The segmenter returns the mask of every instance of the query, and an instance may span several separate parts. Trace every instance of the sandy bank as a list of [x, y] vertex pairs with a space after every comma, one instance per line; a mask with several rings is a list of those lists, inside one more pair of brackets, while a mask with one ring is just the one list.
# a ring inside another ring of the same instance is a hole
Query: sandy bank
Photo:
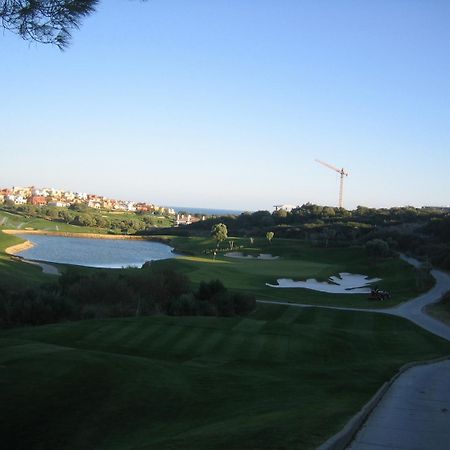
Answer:
[[15, 255], [15, 254], [31, 248], [35, 245], [29, 241], [25, 241], [25, 242], [8, 247], [5, 249], [5, 253], [9, 255]]
[[69, 237], [82, 238], [101, 239], [124, 240], [150, 240], [165, 243], [168, 241], [157, 237], [147, 236], [123, 235], [98, 234], [94, 233], [76, 233], [55, 231], [39, 230], [27, 230], [9, 229], [7, 230], [3, 230], [4, 233], [12, 235], [23, 234], [32, 234], [41, 235], [56, 236]]

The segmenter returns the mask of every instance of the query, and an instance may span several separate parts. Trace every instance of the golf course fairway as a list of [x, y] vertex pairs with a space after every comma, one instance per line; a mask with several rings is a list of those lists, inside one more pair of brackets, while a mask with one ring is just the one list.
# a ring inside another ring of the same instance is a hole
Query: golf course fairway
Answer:
[[372, 313], [344, 312], [273, 305], [259, 305], [255, 313], [245, 318], [171, 317], [163, 316], [85, 321], [14, 329], [0, 332], [0, 401], [3, 409], [0, 430], [5, 448], [34, 450], [69, 449], [269, 449], [314, 448], [339, 429], [403, 363], [442, 356], [449, 353], [450, 345], [405, 320]]

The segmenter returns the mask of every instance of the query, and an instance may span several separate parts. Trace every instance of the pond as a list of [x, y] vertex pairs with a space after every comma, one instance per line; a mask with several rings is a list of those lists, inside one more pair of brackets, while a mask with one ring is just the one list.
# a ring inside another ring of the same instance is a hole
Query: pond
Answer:
[[172, 258], [175, 256], [170, 246], [157, 242], [142, 240], [118, 239], [99, 239], [42, 235], [24, 234], [18, 236], [33, 243], [33, 248], [15, 253], [29, 260], [33, 260], [101, 268], [141, 267], [146, 261]]

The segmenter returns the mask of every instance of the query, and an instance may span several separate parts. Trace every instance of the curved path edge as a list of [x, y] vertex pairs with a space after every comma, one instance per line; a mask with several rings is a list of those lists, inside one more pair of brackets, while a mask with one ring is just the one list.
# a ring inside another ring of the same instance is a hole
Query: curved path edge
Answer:
[[[450, 290], [450, 275], [434, 268], [431, 272], [436, 281], [434, 287], [426, 293], [391, 308], [359, 308], [306, 304], [292, 303], [273, 300], [267, 300], [257, 299], [258, 303], [274, 304], [305, 308], [318, 308], [345, 311], [350, 311], [376, 313], [392, 315], [407, 319], [424, 329], [444, 339], [450, 341], [450, 327], [444, 323], [432, 317], [426, 313], [425, 307], [431, 304], [438, 302], [445, 293]], [[416, 261], [408, 257], [408, 262]]]
[[331, 437], [317, 448], [317, 450], [344, 450], [350, 445], [363, 425], [391, 387], [396, 382], [399, 377], [412, 368], [422, 366], [440, 363], [446, 361], [450, 361], [450, 357], [442, 357], [426, 361], [420, 361], [408, 363], [399, 368], [398, 372], [389, 380], [383, 384], [368, 402], [362, 407], [360, 411], [349, 420], [342, 430]]
[[54, 265], [46, 262], [44, 262], [37, 260], [32, 260], [26, 259], [21, 256], [11, 255], [11, 258], [20, 261], [20, 262], [38, 266], [42, 269], [42, 273], [49, 275], [61, 276], [61, 273], [57, 266]]
[[[434, 269], [431, 272], [436, 281], [434, 287], [429, 291], [417, 297], [392, 308], [372, 309], [352, 308], [282, 302], [267, 300], [256, 300], [260, 303], [277, 304], [306, 308], [319, 308], [336, 310], [378, 313], [392, 315], [407, 319], [424, 329], [450, 342], [450, 328], [444, 323], [428, 315], [425, 310], [426, 306], [438, 302], [444, 293], [450, 290], [450, 274]], [[341, 431], [331, 437], [317, 449], [320, 450], [338, 450], [345, 449], [354, 442], [356, 435], [360, 433], [364, 425], [368, 421], [375, 409], [382, 401], [390, 389], [399, 378], [409, 370], [416, 367], [435, 365], [437, 371], [444, 364], [450, 362], [450, 356], [428, 361], [414, 362], [403, 365], [390, 380], [384, 383], [371, 399], [367, 402], [357, 414], [350, 419]], [[401, 255], [403, 259], [415, 267], [421, 265], [417, 260]], [[382, 445], [368, 447], [364, 446], [359, 448], [387, 448]]]

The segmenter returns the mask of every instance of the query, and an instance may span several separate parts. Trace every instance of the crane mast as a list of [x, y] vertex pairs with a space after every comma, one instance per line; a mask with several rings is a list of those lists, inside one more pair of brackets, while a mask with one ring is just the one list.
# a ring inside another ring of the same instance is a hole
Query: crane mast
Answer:
[[348, 176], [348, 173], [342, 168], [340, 169], [330, 164], [317, 159], [315, 159], [315, 161], [335, 171], [340, 174], [340, 179], [339, 200], [339, 208], [343, 208], [343, 200], [344, 180], [344, 176]]

